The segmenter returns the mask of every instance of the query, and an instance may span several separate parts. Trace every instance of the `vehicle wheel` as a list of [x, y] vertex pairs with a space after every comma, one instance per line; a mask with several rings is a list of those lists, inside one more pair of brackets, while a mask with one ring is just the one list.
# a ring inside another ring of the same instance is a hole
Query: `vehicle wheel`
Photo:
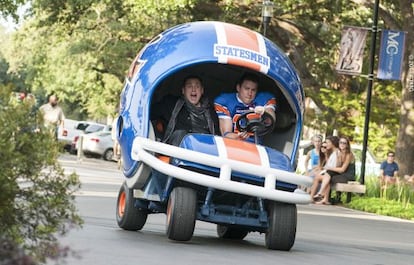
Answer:
[[146, 221], [147, 217], [147, 209], [139, 209], [134, 206], [133, 190], [127, 187], [125, 182], [121, 187], [118, 195], [116, 211], [116, 216], [117, 222], [119, 227], [125, 230], [136, 231], [142, 229]]
[[111, 148], [109, 149], [107, 149], [104, 153], [102, 157], [103, 159], [107, 161], [111, 161], [113, 158], [113, 149]]
[[297, 210], [295, 204], [288, 204], [284, 203], [270, 202], [268, 210], [268, 224], [269, 226], [265, 236], [265, 244], [268, 249], [278, 250], [282, 250], [286, 251], [290, 250], [294, 243], [296, 234], [297, 218]]
[[182, 241], [186, 241], [190, 240], [192, 236], [194, 231], [196, 218], [197, 196], [196, 191], [192, 189], [183, 187], [177, 187], [172, 190], [169, 198], [167, 208], [167, 235], [169, 239], [173, 240]]
[[241, 228], [229, 226], [221, 225], [217, 225], [217, 233], [220, 239], [221, 238], [230, 239], [241, 240], [245, 238], [247, 236], [248, 232], [248, 231]]

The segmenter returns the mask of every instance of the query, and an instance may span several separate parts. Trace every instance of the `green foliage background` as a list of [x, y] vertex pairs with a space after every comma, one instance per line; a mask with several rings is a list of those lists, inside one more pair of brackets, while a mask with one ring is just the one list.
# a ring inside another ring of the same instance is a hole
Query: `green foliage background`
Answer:
[[[63, 101], [67, 116], [77, 118], [103, 119], [114, 114], [119, 102], [119, 96], [126, 71], [139, 50], [157, 34], [177, 24], [200, 20], [216, 20], [239, 24], [257, 31], [262, 32], [261, 1], [245, 0], [140, 0], [85, 0], [37, 0], [32, 2], [29, 15], [20, 30], [6, 36], [0, 46], [3, 60], [7, 65], [7, 74], [19, 77], [24, 89], [43, 97], [54, 90]], [[355, 142], [362, 143], [367, 84], [367, 78], [338, 75], [335, 70], [342, 28], [346, 25], [368, 27], [372, 26], [373, 1], [332, 0], [316, 1], [289, 0], [285, 1], [274, 1], [274, 15], [266, 35], [284, 50], [296, 66], [304, 85], [305, 92], [321, 109], [320, 113], [307, 112], [305, 121], [308, 126], [319, 128], [328, 135], [335, 130], [350, 137]], [[413, 152], [407, 154], [403, 149], [413, 137], [410, 131], [401, 130], [400, 143], [396, 144], [400, 126], [410, 128], [414, 120], [402, 118], [401, 107], [404, 96], [401, 82], [374, 82], [369, 139], [369, 147], [381, 159], [389, 149], [398, 149], [402, 161], [407, 157], [413, 159]], [[382, 0], [378, 28], [404, 29], [414, 25], [414, 20], [408, 16], [414, 7], [403, 0]], [[367, 74], [370, 37], [368, 33], [363, 73]], [[407, 54], [413, 53], [414, 47], [411, 43], [407, 48]], [[6, 1], [5, 5], [13, 10], [12, 1]], [[22, 85], [12, 82], [16, 89], [22, 89]], [[403, 164], [411, 165], [407, 159]], [[378, 40], [376, 55], [379, 48]], [[407, 166], [408, 171], [413, 166]]]

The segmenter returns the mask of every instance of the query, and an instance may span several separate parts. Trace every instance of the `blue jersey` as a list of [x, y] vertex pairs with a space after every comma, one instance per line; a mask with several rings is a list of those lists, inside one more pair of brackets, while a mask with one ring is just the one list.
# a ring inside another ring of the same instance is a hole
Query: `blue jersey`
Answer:
[[215, 100], [214, 104], [215, 108], [217, 114], [220, 119], [231, 119], [233, 123], [233, 132], [238, 133], [236, 126], [236, 122], [240, 115], [244, 114], [246, 111], [253, 110], [257, 106], [263, 106], [266, 108], [272, 108], [275, 112], [276, 104], [276, 99], [271, 93], [267, 92], [259, 92], [254, 100], [249, 104], [245, 104], [238, 98], [237, 93], [227, 93], [219, 95]]

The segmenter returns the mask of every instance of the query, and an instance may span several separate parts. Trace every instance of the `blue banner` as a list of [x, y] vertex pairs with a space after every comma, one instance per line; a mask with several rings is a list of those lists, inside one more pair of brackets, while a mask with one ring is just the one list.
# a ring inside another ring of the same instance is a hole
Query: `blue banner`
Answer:
[[399, 31], [387, 30], [383, 30], [382, 32], [378, 71], [377, 76], [379, 79], [394, 80], [401, 80], [403, 61], [405, 41], [405, 32]]

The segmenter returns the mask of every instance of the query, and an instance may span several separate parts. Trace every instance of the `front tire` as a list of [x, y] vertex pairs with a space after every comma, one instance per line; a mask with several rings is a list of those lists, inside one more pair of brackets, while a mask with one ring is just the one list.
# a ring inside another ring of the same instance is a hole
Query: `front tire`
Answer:
[[145, 224], [148, 214], [146, 209], [139, 209], [134, 206], [133, 190], [127, 187], [125, 182], [121, 187], [118, 195], [116, 211], [116, 216], [117, 222], [119, 227], [125, 230], [134, 231], [141, 230]]
[[270, 202], [268, 209], [269, 209], [268, 220], [269, 226], [265, 236], [265, 244], [268, 249], [278, 250], [289, 251], [293, 245], [295, 240], [297, 223], [297, 209], [295, 204], [288, 204], [284, 203]]
[[186, 241], [190, 240], [193, 235], [194, 230], [195, 226], [196, 217], [197, 197], [196, 191], [192, 189], [184, 187], [175, 187], [172, 191], [169, 198], [167, 208], [167, 237], [172, 240], [181, 241]]
[[248, 232], [248, 231], [241, 228], [229, 226], [221, 225], [218, 224], [217, 227], [217, 233], [219, 237], [219, 238], [230, 239], [238, 240], [242, 240], [247, 236]]

